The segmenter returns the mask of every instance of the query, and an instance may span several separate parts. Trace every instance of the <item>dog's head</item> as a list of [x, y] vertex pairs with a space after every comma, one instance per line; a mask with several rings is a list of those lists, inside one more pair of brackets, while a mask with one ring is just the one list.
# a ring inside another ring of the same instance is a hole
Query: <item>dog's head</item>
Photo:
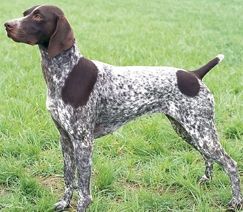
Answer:
[[8, 36], [16, 42], [20, 42], [25, 43], [32, 45], [38, 44], [46, 48], [50, 57], [53, 57], [68, 49], [73, 45], [75, 41], [74, 37], [73, 32], [67, 19], [66, 19], [62, 10], [55, 6], [47, 5], [38, 5], [30, 8], [24, 12], [24, 17], [11, 20], [5, 23], [6, 30]]

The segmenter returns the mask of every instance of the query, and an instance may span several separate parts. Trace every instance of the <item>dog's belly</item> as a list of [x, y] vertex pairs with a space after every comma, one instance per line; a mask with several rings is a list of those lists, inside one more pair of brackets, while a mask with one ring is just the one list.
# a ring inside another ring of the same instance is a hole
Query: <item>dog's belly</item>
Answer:
[[121, 108], [118, 110], [114, 109], [116, 108], [111, 108], [107, 110], [107, 112], [101, 114], [97, 122], [96, 123], [94, 131], [95, 139], [113, 132], [122, 126], [138, 117], [148, 114], [157, 113], [162, 113], [166, 114], [168, 110], [168, 107], [166, 103], [164, 104], [158, 102], [154, 102], [154, 103], [147, 104], [139, 107], [134, 106], [134, 107]]

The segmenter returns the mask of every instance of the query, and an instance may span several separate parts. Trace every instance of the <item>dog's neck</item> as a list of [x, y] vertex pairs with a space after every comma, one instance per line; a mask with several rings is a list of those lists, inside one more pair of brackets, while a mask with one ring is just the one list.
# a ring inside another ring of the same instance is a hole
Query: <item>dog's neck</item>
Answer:
[[81, 57], [83, 57], [81, 53], [80, 53], [76, 44], [76, 42], [72, 47], [58, 55], [54, 57], [49, 57], [48, 53], [48, 49], [41, 45], [39, 45], [39, 49], [41, 54], [42, 60], [42, 64], [47, 67], [51, 67], [55, 66], [56, 67], [58, 66], [63, 69], [63, 68], [68, 67], [68, 68], [72, 67], [78, 62]]
[[48, 50], [44, 47], [40, 45], [39, 46], [40, 51], [42, 60], [42, 69], [45, 80], [49, 89], [56, 87], [58, 83], [60, 85], [58, 86], [63, 86], [67, 77], [72, 70], [73, 68], [78, 62], [81, 57], [83, 57], [81, 53], [80, 53], [76, 44], [75, 43], [72, 47], [58, 55], [54, 57], [49, 57], [48, 52]]

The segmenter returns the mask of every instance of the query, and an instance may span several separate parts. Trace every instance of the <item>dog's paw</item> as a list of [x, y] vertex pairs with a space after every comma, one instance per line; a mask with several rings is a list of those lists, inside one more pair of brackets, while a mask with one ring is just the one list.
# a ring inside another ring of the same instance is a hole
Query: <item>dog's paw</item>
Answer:
[[88, 208], [89, 204], [91, 204], [93, 200], [92, 201], [92, 196], [90, 195], [88, 195], [82, 198], [79, 198], [77, 211], [79, 212], [83, 212]]
[[62, 211], [70, 205], [65, 201], [63, 200], [58, 202], [53, 206], [55, 207], [54, 210], [57, 211]]
[[237, 199], [238, 198], [232, 198], [228, 204], [228, 206], [231, 210], [232, 211], [243, 209], [243, 203], [241, 198]]
[[202, 184], [203, 184], [209, 181], [210, 179], [205, 175], [202, 176], [202, 177], [198, 179], [197, 183]]

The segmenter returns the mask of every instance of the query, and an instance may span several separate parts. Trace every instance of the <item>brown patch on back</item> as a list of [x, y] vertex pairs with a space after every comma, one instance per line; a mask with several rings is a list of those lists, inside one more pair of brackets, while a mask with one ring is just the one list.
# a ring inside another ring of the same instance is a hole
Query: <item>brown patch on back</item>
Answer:
[[79, 61], [73, 68], [65, 82], [65, 84], [62, 90], [62, 98], [64, 102], [71, 105], [72, 107], [77, 108], [80, 106], [85, 106], [89, 98], [91, 92], [96, 82], [97, 78], [98, 70], [94, 63], [86, 58], [82, 57]]
[[190, 97], [194, 97], [195, 96], [199, 93], [200, 87], [197, 77], [191, 73], [186, 71], [178, 70], [176, 74], [177, 76], [178, 87], [181, 92], [186, 95]]

